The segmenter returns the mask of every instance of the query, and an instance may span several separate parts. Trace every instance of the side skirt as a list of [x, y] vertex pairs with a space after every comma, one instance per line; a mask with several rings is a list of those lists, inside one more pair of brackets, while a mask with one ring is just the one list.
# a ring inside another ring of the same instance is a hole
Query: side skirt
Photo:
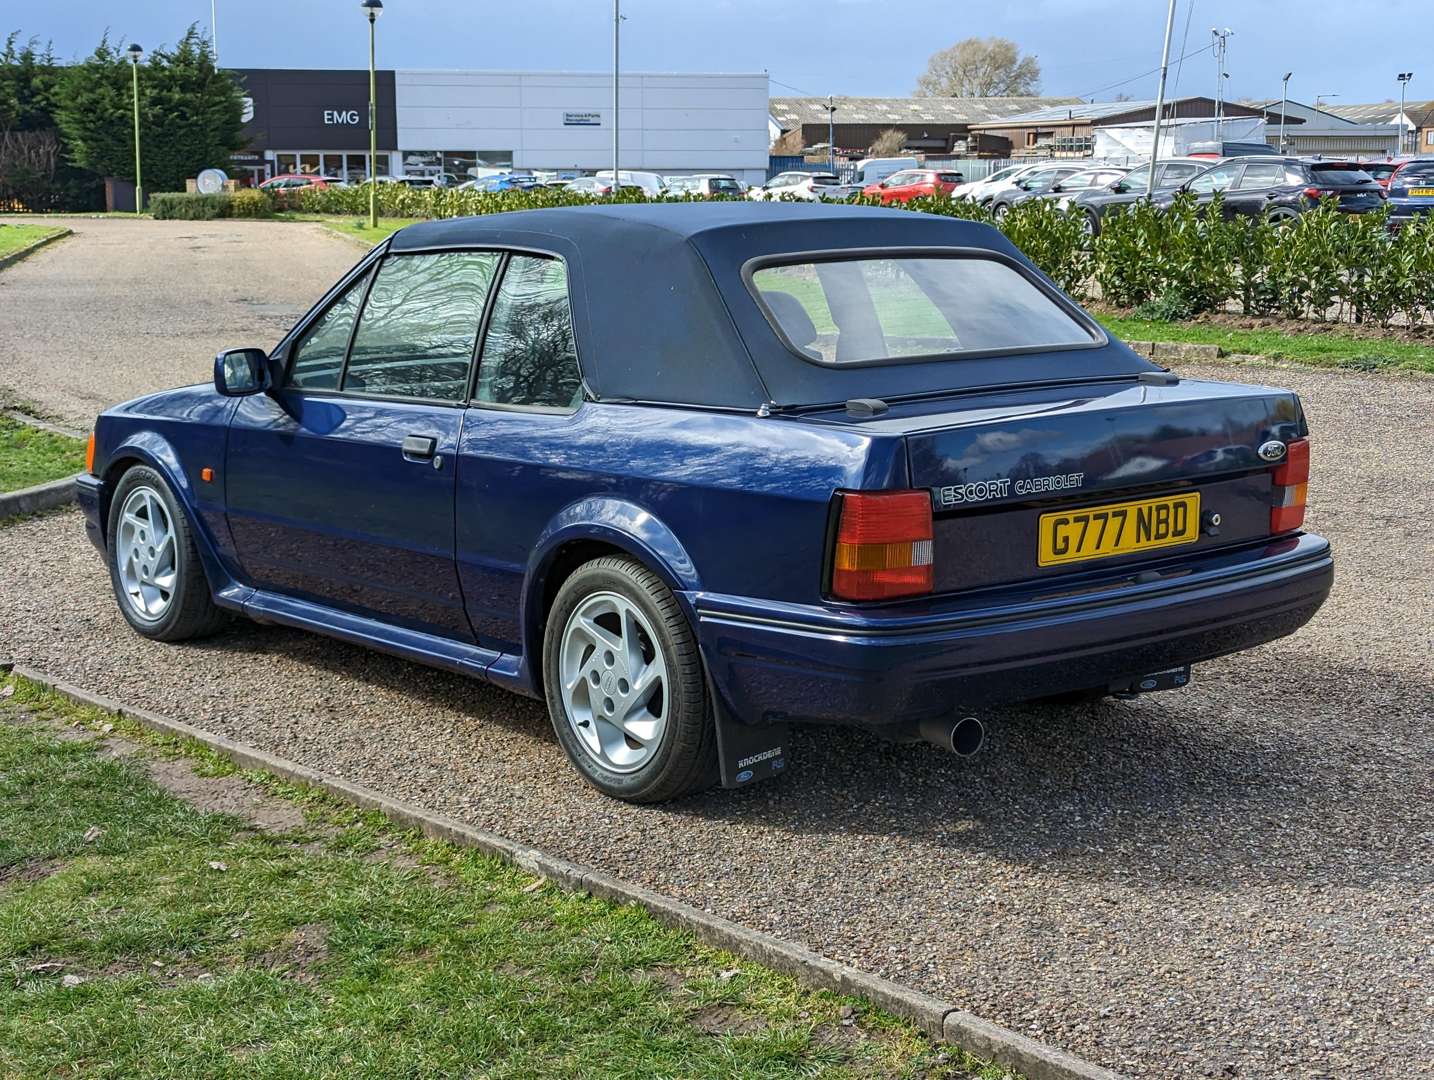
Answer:
[[255, 589], [234, 604], [235, 597], [216, 596], [222, 606], [234, 607], [257, 622], [280, 624], [318, 633], [419, 663], [487, 680], [489, 668], [500, 661], [503, 654], [439, 636], [397, 627], [375, 620], [318, 604]]

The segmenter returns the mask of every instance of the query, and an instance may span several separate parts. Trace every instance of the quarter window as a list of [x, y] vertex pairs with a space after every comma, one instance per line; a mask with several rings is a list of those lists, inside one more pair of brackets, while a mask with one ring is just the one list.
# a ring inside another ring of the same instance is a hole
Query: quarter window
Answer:
[[581, 377], [577, 361], [564, 264], [557, 259], [515, 254], [510, 260], [496, 296], [480, 364], [476, 401], [493, 404], [566, 409], [576, 408], [581, 399]]
[[494, 252], [446, 252], [442, 253], [389, 256], [381, 263], [359, 322], [342, 387], [344, 391], [457, 402], [465, 396], [480, 319], [499, 258]]
[[355, 319], [370, 274], [365, 274], [352, 284], [305, 333], [293, 350], [288, 376], [288, 385], [296, 388], [316, 390], [337, 390], [345, 356]]

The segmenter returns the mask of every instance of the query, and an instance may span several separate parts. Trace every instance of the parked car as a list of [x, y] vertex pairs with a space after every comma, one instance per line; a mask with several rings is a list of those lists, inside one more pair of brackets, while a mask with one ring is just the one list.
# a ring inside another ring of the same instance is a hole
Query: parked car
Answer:
[[[1091, 236], [1099, 234], [1104, 216], [1113, 207], [1129, 205], [1145, 199], [1149, 186], [1150, 164], [1134, 169], [1102, 186], [1094, 186], [1059, 199], [1058, 206], [1067, 214], [1079, 214], [1086, 233]], [[1174, 188], [1209, 168], [1209, 161], [1187, 157], [1166, 159], [1156, 162], [1156, 180], [1155, 191], [1159, 192]]]
[[684, 176], [667, 177], [666, 193], [670, 195], [688, 195], [708, 198], [721, 197], [737, 198], [745, 195], [745, 190], [739, 181], [729, 175], [721, 174], [696, 174]]
[[866, 196], [878, 198], [885, 204], [904, 202], [923, 196], [928, 197], [940, 194], [949, 196], [962, 181], [961, 173], [949, 170], [913, 169], [892, 174], [882, 181], [865, 186], [861, 193]]
[[[612, 190], [610, 171], [606, 180], [594, 176], [580, 177], [564, 182], [561, 186], [564, 190], [596, 197], [604, 197], [610, 195]], [[639, 191], [647, 194], [647, 190], [637, 184], [627, 183], [622, 183], [621, 190]]]
[[1013, 198], [1012, 206], [1033, 199], [1064, 203], [1085, 191], [1104, 187], [1119, 180], [1132, 170], [1126, 166], [1100, 165], [1078, 171], [1058, 180], [1044, 191], [1031, 191], [1023, 193], [1024, 197]]
[[1390, 224], [1396, 228], [1408, 223], [1416, 217], [1434, 212], [1434, 158], [1405, 160], [1392, 175], [1389, 183], [1388, 198], [1390, 209]]
[[751, 188], [747, 193], [748, 198], [755, 201], [765, 201], [782, 199], [808, 201], [842, 201], [860, 189], [856, 185], [844, 184], [835, 173], [791, 171], [779, 174], [763, 185]]
[[543, 186], [542, 182], [530, 175], [518, 174], [498, 174], [468, 181], [457, 186], [457, 190], [472, 190], [491, 193], [513, 190], [529, 190]]
[[1272, 156], [1259, 157], [1251, 155], [1226, 161], [1202, 172], [1178, 188], [1156, 193], [1155, 205], [1168, 208], [1178, 191], [1193, 193], [1199, 205], [1208, 205], [1219, 193], [1223, 217], [1254, 216], [1281, 223], [1291, 222], [1329, 197], [1335, 199], [1340, 212], [1365, 213], [1379, 209], [1388, 195], [1357, 162]]
[[1360, 168], [1367, 172], [1383, 187], [1387, 190], [1393, 175], [1401, 166], [1411, 159], [1405, 158], [1393, 158], [1385, 160], [1358, 162]]
[[[660, 175], [650, 172], [620, 169], [618, 175], [619, 184], [621, 188], [635, 187], [640, 189], [648, 196], [654, 198], [660, 196], [664, 190], [663, 179]], [[601, 170], [596, 173], [596, 178], [600, 183], [606, 182], [610, 187], [613, 175], [612, 170]]]
[[259, 189], [272, 194], [288, 193], [311, 189], [321, 189], [333, 186], [347, 186], [341, 178], [314, 174], [279, 174], [259, 184]]
[[972, 712], [998, 703], [1076, 694], [1132, 694], [1184, 685], [1192, 664], [1273, 640], [1302, 626], [1325, 600], [1333, 575], [1328, 542], [1301, 530], [1309, 468], [1308, 429], [1296, 394], [1268, 387], [1178, 378], [1118, 343], [990, 226], [877, 207], [708, 204], [572, 207], [417, 223], [367, 253], [275, 347], [221, 351], [211, 383], [142, 396], [98, 417], [77, 491], [88, 535], [105, 559], [121, 614], [140, 636], [174, 642], [220, 631], [231, 614], [322, 633], [544, 698], [557, 738], [577, 771], [604, 794], [644, 802], [776, 776], [789, 761], [788, 721], [852, 725], [974, 753], [983, 733]]
[[1046, 166], [1017, 177], [1010, 186], [1005, 188], [992, 197], [986, 204], [998, 221], [1003, 219], [1010, 209], [1031, 196], [1048, 192], [1055, 184], [1083, 170], [1084, 166], [1076, 164], [1061, 164]]
[[959, 185], [952, 193], [952, 198], [968, 200], [985, 206], [995, 195], [1009, 187], [1022, 175], [1045, 165], [1045, 161], [1008, 166], [999, 170], [980, 180], [969, 181]]

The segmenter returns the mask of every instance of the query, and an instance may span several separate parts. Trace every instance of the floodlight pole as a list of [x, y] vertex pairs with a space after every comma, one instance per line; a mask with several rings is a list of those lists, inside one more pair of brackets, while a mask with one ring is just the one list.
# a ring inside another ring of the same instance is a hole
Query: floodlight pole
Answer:
[[219, 61], [219, 54], [217, 42], [217, 0], [211, 0], [211, 41], [215, 64], [217, 68]]
[[1176, 0], [1169, 0], [1166, 25], [1163, 44], [1162, 57], [1155, 109], [1153, 133], [1153, 143], [1149, 166], [1147, 188], [1147, 200], [1153, 199], [1157, 167], [1159, 158], [1162, 117], [1167, 79], [1170, 47], [1172, 38]]
[[377, 203], [377, 175], [376, 170], [377, 150], [376, 103], [376, 21], [383, 9], [382, 0], [362, 0], [361, 9], [366, 13], [370, 27], [369, 42], [369, 127], [370, 139], [369, 172], [369, 204], [368, 227], [375, 230], [378, 226]]
[[619, 82], [620, 60], [620, 25], [622, 18], [620, 7], [620, 0], [613, 0], [613, 65], [612, 110], [613, 114], [612, 155], [612, 172], [611, 197], [616, 200], [620, 191], [619, 159], [620, 155], [620, 99]]
[[127, 51], [132, 67], [133, 115], [135, 159], [135, 215], [142, 213], [143, 203], [140, 133], [140, 119], [138, 85], [138, 62], [144, 50], [137, 44], [132, 44]]
[[829, 119], [829, 172], [835, 173], [834, 119], [834, 96], [829, 95], [827, 99], [827, 108]]
[[1398, 124], [1398, 136], [1396, 157], [1404, 152], [1407, 133], [1407, 121], [1405, 112], [1406, 102], [1406, 87], [1412, 76], [1413, 72], [1406, 72], [1396, 75], [1400, 85], [1401, 96], [1400, 101], [1400, 112]]
[[1286, 116], [1288, 100], [1288, 84], [1293, 72], [1286, 72], [1282, 80], [1282, 102], [1279, 145], [1279, 152], [1282, 154], [1286, 152]]

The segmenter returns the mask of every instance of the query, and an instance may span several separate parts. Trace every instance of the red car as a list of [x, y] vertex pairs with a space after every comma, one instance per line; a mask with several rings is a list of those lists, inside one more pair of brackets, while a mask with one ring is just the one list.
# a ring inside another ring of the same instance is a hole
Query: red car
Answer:
[[325, 188], [331, 185], [338, 185], [343, 182], [339, 178], [322, 176], [315, 174], [278, 174], [259, 185], [260, 189], [273, 194], [311, 188]]
[[964, 181], [961, 173], [924, 169], [900, 171], [877, 183], [867, 185], [862, 191], [862, 195], [879, 198], [882, 203], [904, 202], [917, 197], [943, 194], [949, 196], [956, 186]]

